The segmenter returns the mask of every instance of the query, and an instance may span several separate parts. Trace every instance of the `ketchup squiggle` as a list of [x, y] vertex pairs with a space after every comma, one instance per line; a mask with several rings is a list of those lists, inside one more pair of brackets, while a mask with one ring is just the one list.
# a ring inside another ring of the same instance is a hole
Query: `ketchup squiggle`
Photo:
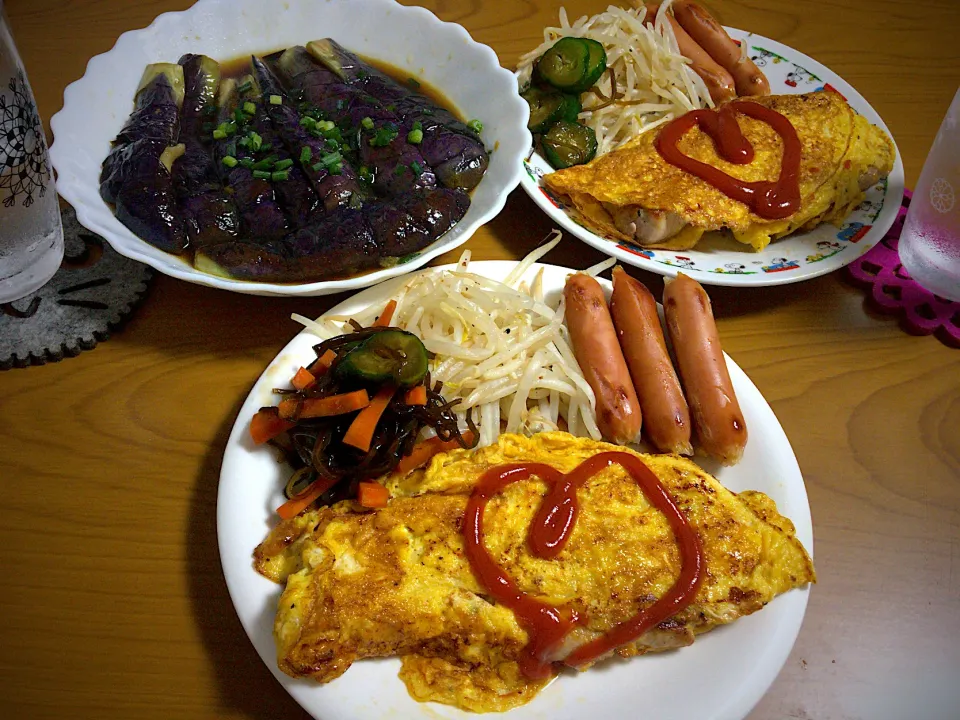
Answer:
[[679, 612], [691, 602], [701, 584], [704, 559], [699, 537], [654, 473], [635, 455], [615, 451], [596, 454], [566, 475], [543, 463], [503, 465], [490, 469], [480, 478], [468, 502], [464, 520], [465, 548], [468, 559], [482, 586], [498, 601], [512, 610], [531, 638], [520, 659], [520, 670], [531, 679], [544, 679], [554, 672], [554, 658], [564, 639], [577, 625], [587, 621], [571, 608], [554, 606], [534, 598], [522, 591], [489, 554], [484, 545], [483, 515], [487, 502], [511, 483], [534, 477], [551, 485], [528, 531], [528, 545], [535, 556], [552, 560], [561, 552], [572, 535], [579, 512], [577, 490], [591, 477], [612, 464], [619, 464], [629, 472], [652, 504], [665, 515], [678, 541], [681, 559], [681, 573], [669, 591], [652, 605], [614, 627], [602, 636], [579, 647], [562, 661], [569, 666], [582, 666], [637, 638], [649, 629]]

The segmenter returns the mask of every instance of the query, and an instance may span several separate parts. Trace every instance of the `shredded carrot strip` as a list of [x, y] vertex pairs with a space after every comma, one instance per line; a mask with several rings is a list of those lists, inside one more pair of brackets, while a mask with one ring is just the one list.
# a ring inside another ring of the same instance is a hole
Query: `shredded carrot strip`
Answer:
[[379, 420], [397, 390], [391, 385], [383, 385], [373, 399], [357, 416], [351, 424], [344, 436], [343, 442], [365, 452], [369, 451], [372, 440]]
[[427, 393], [424, 385], [419, 385], [412, 388], [405, 393], [404, 402], [407, 405], [425, 405], [427, 401]]
[[383, 311], [378, 318], [373, 324], [374, 327], [385, 327], [389, 325], [391, 321], [397, 305], [396, 300], [391, 299], [386, 305]]
[[[308, 398], [304, 399], [288, 398], [281, 401], [278, 406], [280, 417], [288, 420], [293, 418], [302, 419], [333, 416], [351, 412], [365, 408], [371, 403], [366, 390], [361, 389], [351, 392], [319, 398]], [[296, 413], [299, 405], [299, 414]]]
[[[403, 458], [393, 471], [397, 473], [405, 473], [418, 468], [427, 463], [433, 456], [442, 452], [447, 452], [461, 448], [460, 444], [455, 438], [445, 442], [438, 437], [433, 437], [418, 443], [414, 446], [410, 454]], [[462, 433], [465, 441], [469, 444], [473, 442], [473, 434], [470, 430]]]
[[315, 377], [318, 377], [324, 375], [332, 365], [337, 355], [335, 351], [328, 349], [316, 360], [312, 363], [308, 369]]
[[288, 500], [282, 505], [277, 510], [278, 515], [285, 520], [292, 518], [299, 514], [308, 507], [318, 498], [329, 489], [337, 482], [338, 478], [334, 477], [320, 477], [296, 496]]
[[260, 409], [251, 419], [250, 428], [251, 437], [256, 444], [261, 444], [276, 437], [285, 431], [293, 427], [294, 423], [280, 417], [276, 407], [272, 407]]
[[371, 508], [375, 508], [386, 507], [389, 497], [389, 493], [386, 487], [376, 482], [367, 482], [365, 481], [358, 484], [358, 500], [361, 506]]
[[316, 382], [316, 378], [310, 371], [303, 367], [300, 367], [292, 379], [292, 385], [296, 390], [301, 391], [312, 385]]

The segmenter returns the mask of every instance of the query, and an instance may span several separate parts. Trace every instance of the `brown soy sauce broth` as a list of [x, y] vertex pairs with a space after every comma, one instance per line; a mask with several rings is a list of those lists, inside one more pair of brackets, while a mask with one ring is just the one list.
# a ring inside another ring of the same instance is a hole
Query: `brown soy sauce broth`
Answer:
[[[426, 98], [434, 104], [449, 111], [459, 120], [463, 122], [467, 121], [465, 117], [440, 89], [420, 77], [415, 77], [409, 72], [391, 64], [359, 53], [354, 53], [361, 60], [389, 77], [399, 84]], [[251, 55], [246, 54], [241, 56], [218, 62], [221, 74], [221, 82], [231, 79], [241, 82], [245, 78], [252, 75]], [[323, 281], [339, 280], [363, 276], [381, 270], [389, 265], [378, 268], [373, 268], [350, 274], [327, 277]], [[194, 267], [194, 248], [190, 248], [176, 257], [192, 268]], [[262, 59], [284, 52], [285, 47], [274, 51], [259, 53], [256, 56]], [[269, 284], [284, 285], [302, 285], [304, 281], [276, 281]], [[260, 281], [237, 278], [228, 278], [232, 281], [258, 284]]]

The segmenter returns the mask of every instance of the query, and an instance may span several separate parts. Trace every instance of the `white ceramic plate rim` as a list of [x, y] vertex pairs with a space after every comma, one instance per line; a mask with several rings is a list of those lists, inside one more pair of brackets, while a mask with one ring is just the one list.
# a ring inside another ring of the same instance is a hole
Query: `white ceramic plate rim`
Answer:
[[[272, 629], [278, 587], [252, 570], [251, 553], [274, 521], [273, 509], [282, 501], [282, 471], [269, 449], [255, 447], [249, 439], [248, 420], [259, 407], [274, 403], [271, 388], [286, 385], [293, 372], [310, 356], [317, 338], [305, 331], [294, 337], [267, 367], [245, 400], [227, 443], [222, 464], [217, 505], [218, 540], [225, 579], [241, 623], [268, 668], [288, 692], [314, 717], [329, 720], [388, 717], [467, 718], [476, 716], [437, 704], [419, 704], [410, 699], [396, 675], [400, 661], [393, 659], [359, 661], [340, 678], [324, 686], [288, 677], [277, 669]], [[700, 637], [692, 647], [618, 663], [577, 676], [564, 675], [528, 705], [509, 712], [512, 719], [579, 720], [587, 711], [604, 718], [634, 717], [641, 707], [657, 718], [696, 717], [700, 720], [742, 720], [774, 680], [788, 656], [798, 634], [807, 603], [809, 587], [777, 597], [764, 611]], [[769, 405], [743, 371], [727, 357], [728, 367], [751, 434], [742, 464], [733, 468], [718, 468], [699, 461], [733, 490], [760, 489], [768, 493], [796, 526], [797, 536], [812, 555], [813, 541], [811, 518], [804, 482], [791, 446]], [[385, 303], [408, 278], [396, 278], [351, 297], [327, 313], [347, 316], [371, 305]], [[736, 674], [712, 685], [705, 678], [690, 685], [689, 676], [672, 681], [680, 668], [697, 668], [718, 649], [726, 659], [710, 672]], [[525, 276], [529, 281], [541, 266], [545, 267], [544, 290], [558, 293], [569, 268], [534, 265]], [[470, 270], [486, 276], [503, 278], [516, 264], [508, 261], [471, 262]], [[684, 715], [670, 715], [671, 697], [691, 698], [691, 687], [698, 688], [692, 697], [697, 712]], [[666, 673], [654, 692], [634, 680], [648, 679], [656, 673]], [[763, 641], [737, 644], [738, 636], [757, 641], [755, 623], [763, 622]], [[745, 468], [761, 457], [766, 459], [761, 472], [751, 476]], [[743, 652], [730, 654], [731, 645]]]
[[[439, 255], [465, 243], [477, 229], [498, 214], [523, 173], [522, 160], [530, 141], [526, 126], [529, 109], [516, 92], [512, 73], [501, 67], [493, 49], [475, 41], [461, 25], [442, 21], [425, 8], [404, 6], [390, 0], [350, 0], [350, 9], [368, 16], [403, 18], [404, 23], [416, 24], [419, 36], [437, 39], [436, 46], [459, 52], [464, 64], [469, 58], [483, 78], [483, 86], [496, 95], [497, 106], [480, 102], [472, 110], [485, 123], [484, 142], [493, 152], [485, 179], [472, 194], [473, 204], [464, 219], [439, 239], [403, 263], [350, 278], [299, 284], [261, 283], [222, 278], [195, 270], [191, 265], [146, 243], [120, 223], [99, 196], [97, 177], [108, 147], [90, 138], [90, 124], [107, 123], [114, 127], [113, 138], [127, 116], [112, 118], [87, 98], [99, 83], [108, 83], [107, 97], [114, 91], [124, 97], [134, 94], [114, 84], [110, 70], [133, 62], [162, 38], [183, 38], [190, 50], [205, 51], [188, 45], [187, 37], [198, 34], [210, 17], [217, 17], [226, 0], [201, 0], [185, 11], [162, 13], [146, 28], [123, 33], [109, 52], [91, 58], [83, 77], [66, 87], [63, 108], [50, 120], [55, 140], [49, 153], [58, 176], [57, 191], [73, 206], [82, 225], [104, 237], [119, 253], [149, 265], [163, 273], [187, 281], [241, 293], [277, 296], [310, 296], [330, 294], [365, 287], [417, 269]], [[233, 16], [268, 12], [278, 14], [294, 11], [309, 0], [271, 4], [260, 0], [237, 0], [228, 7]], [[260, 34], [251, 35], [243, 24], [229, 40], [232, 56], [269, 50]], [[319, 34], [337, 36], [337, 28], [318, 21], [323, 30], [298, 29], [304, 36], [276, 38], [277, 42], [293, 45], [312, 39]], [[386, 18], [379, 23], [370, 23], [362, 30], [372, 37], [392, 31]], [[315, 4], [317, 14], [348, 0], [329, 0]], [[429, 82], [433, 69], [427, 66], [418, 70]], [[168, 54], [148, 61], [172, 60]], [[415, 66], [417, 58], [410, 55], [407, 62]], [[216, 34], [206, 43], [218, 42]], [[490, 128], [501, 126], [495, 135]]]
[[[620, 242], [604, 238], [572, 220], [568, 214], [555, 206], [543, 191], [540, 185], [525, 169], [520, 184], [537, 205], [555, 222], [564, 229], [598, 250], [614, 257], [624, 263], [670, 277], [681, 271], [704, 284], [732, 286], [766, 286], [798, 282], [820, 276], [840, 268], [852, 262], [879, 242], [896, 219], [904, 192], [904, 172], [901, 158], [894, 140], [895, 162], [893, 170], [886, 180], [886, 188], [883, 193], [883, 207], [873, 221], [869, 231], [857, 240], [857, 247], [851, 247], [817, 262], [807, 262], [796, 269], [783, 272], [763, 272], [756, 274], [728, 274], [673, 265], [652, 260], [620, 247]], [[893, 138], [892, 134], [872, 106], [848, 83], [830, 69], [806, 55], [783, 44], [761, 36], [734, 28], [726, 28], [731, 37], [737, 40], [759, 45], [780, 55], [788, 62], [810, 71], [840, 91], [855, 109]], [[670, 258], [681, 254], [695, 261], [708, 259], [707, 253], [694, 249], [686, 251], [654, 251]], [[751, 250], [744, 249], [743, 262], [750, 261]], [[536, 152], [533, 157], [546, 167], [545, 161]], [[811, 241], [810, 253], [817, 250]]]

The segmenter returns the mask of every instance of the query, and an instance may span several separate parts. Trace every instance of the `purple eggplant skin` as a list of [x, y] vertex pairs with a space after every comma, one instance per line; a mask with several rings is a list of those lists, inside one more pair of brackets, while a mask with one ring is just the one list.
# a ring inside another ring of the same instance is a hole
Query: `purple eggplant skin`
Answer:
[[301, 117], [285, 92], [279, 80], [268, 66], [258, 58], [252, 56], [251, 63], [263, 97], [278, 96], [284, 101], [279, 104], [266, 104], [266, 109], [275, 132], [294, 160], [298, 162], [304, 147], [308, 149], [309, 160], [300, 164], [300, 171], [306, 175], [326, 210], [331, 211], [343, 205], [358, 206], [367, 199], [368, 193], [362, 185], [354, 168], [345, 156], [341, 161], [340, 173], [333, 173], [317, 161], [329, 152], [324, 139], [313, 135], [301, 124]]
[[101, 197], [115, 204], [115, 216], [137, 236], [159, 249], [172, 253], [182, 253], [189, 245], [177, 207], [177, 202], [170, 175], [159, 159], [167, 146], [165, 141], [143, 139], [114, 150], [105, 162], [101, 179]]
[[212, 121], [216, 112], [216, 97], [221, 78], [219, 64], [207, 56], [188, 53], [181, 57], [177, 63], [183, 68], [184, 86], [184, 96], [180, 114], [181, 132], [197, 138], [203, 135], [202, 126], [205, 121]]
[[441, 185], [470, 191], [481, 181], [489, 162], [489, 156], [479, 136], [451, 112], [395, 80], [330, 39], [325, 39], [308, 44], [309, 53], [345, 82], [360, 89], [379, 100], [399, 117], [404, 136], [416, 127], [421, 129], [423, 136], [419, 149], [425, 160], [433, 169]]
[[159, 73], [144, 87], [139, 90], [135, 99], [135, 109], [114, 141], [114, 146], [121, 146], [142, 139], [152, 139], [164, 141], [168, 144], [174, 144], [179, 134], [179, 113], [178, 90], [174, 88], [166, 73]]
[[184, 84], [184, 95], [181, 109], [179, 142], [185, 145], [185, 151], [174, 163], [172, 173], [179, 209], [189, 244], [194, 248], [206, 245], [223, 243], [237, 238], [240, 231], [239, 215], [231, 198], [222, 187], [218, 170], [209, 145], [203, 140], [211, 134], [203, 129], [204, 122], [212, 122], [216, 114], [216, 95], [220, 80], [220, 65], [210, 58], [202, 55], [186, 54], [177, 62], [183, 68]]
[[412, 191], [436, 186], [436, 176], [416, 145], [409, 142], [398, 117], [384, 107], [380, 101], [359, 89], [345, 83], [327, 68], [315, 61], [303, 47], [293, 47], [274, 59], [274, 67], [288, 89], [302, 95], [303, 100], [319, 109], [323, 115], [336, 123], [344, 137], [355, 138], [360, 163], [368, 168], [374, 176], [373, 188], [381, 195], [398, 196]]
[[421, 250], [441, 236], [461, 219], [469, 206], [469, 196], [462, 191], [439, 188], [410, 193], [402, 198], [370, 203], [360, 208], [341, 207], [310, 226], [304, 227], [281, 240], [262, 244], [235, 242], [199, 250], [196, 260], [197, 267], [203, 271], [236, 279], [265, 282], [306, 282], [345, 277], [386, 265], [399, 258]]
[[[284, 237], [291, 229], [289, 222], [278, 204], [272, 184], [265, 180], [253, 177], [253, 171], [238, 165], [231, 168], [223, 164], [223, 158], [236, 152], [236, 136], [213, 142], [213, 155], [221, 176], [221, 182], [232, 190], [232, 198], [239, 213], [244, 235], [267, 241]], [[229, 80], [222, 83], [219, 101], [220, 107], [218, 122], [231, 122], [239, 101], [236, 82]]]
[[104, 200], [114, 204], [116, 217], [138, 237], [166, 252], [179, 253], [186, 249], [188, 241], [176, 204], [176, 197], [169, 169], [161, 161], [164, 152], [176, 139], [179, 133], [179, 106], [182, 99], [182, 88], [176, 88], [171, 80], [172, 74], [159, 66], [148, 66], [135, 99], [135, 110], [114, 143], [114, 147], [104, 162], [100, 178], [100, 193]]
[[325, 211], [306, 175], [296, 164], [296, 159], [292, 158], [263, 108], [270, 105], [265, 100], [265, 93], [252, 122], [252, 129], [261, 136], [263, 143], [271, 145], [270, 155], [276, 156], [278, 161], [293, 160], [295, 164], [287, 170], [287, 180], [277, 181], [271, 183], [278, 202], [292, 220], [293, 227], [301, 227], [318, 218]]

